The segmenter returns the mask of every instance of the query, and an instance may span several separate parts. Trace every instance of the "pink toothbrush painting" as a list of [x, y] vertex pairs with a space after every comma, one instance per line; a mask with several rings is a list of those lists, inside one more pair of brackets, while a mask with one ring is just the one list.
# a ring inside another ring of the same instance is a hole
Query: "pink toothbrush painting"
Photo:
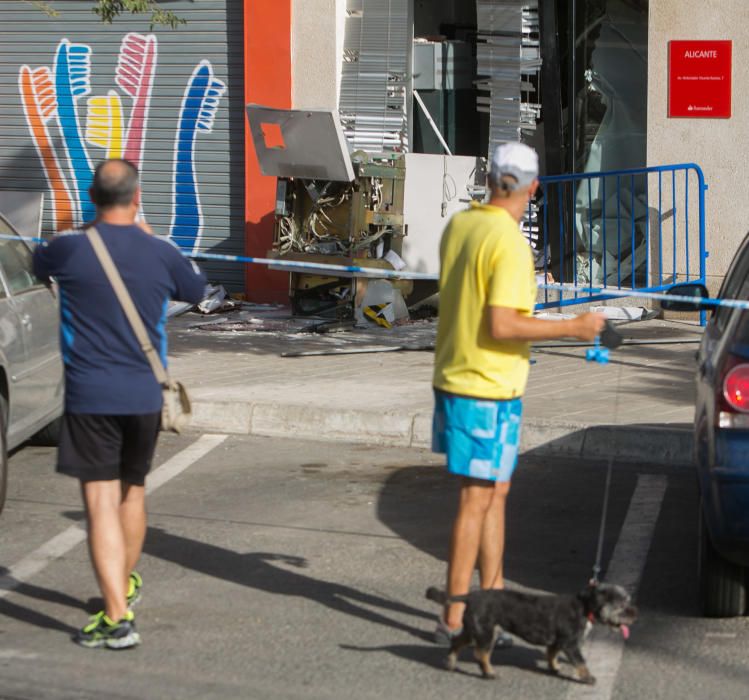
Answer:
[[157, 59], [157, 38], [152, 33], [147, 36], [132, 32], [123, 37], [121, 45], [116, 73], [116, 83], [133, 101], [127, 129], [123, 157], [131, 162], [140, 170], [142, 166], [146, 129], [152, 87], [154, 81]]

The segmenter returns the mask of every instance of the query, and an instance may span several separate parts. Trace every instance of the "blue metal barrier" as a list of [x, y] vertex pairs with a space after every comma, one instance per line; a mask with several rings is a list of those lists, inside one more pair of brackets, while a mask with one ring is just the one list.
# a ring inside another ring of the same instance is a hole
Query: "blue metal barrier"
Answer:
[[[639, 292], [662, 292], [679, 283], [690, 281], [705, 283], [707, 252], [705, 248], [705, 192], [707, 188], [701, 168], [692, 163], [634, 169], [570, 174], [541, 177], [540, 197], [529, 206], [524, 228], [536, 252], [536, 272], [552, 275], [556, 283], [604, 288], [593, 293], [544, 291], [544, 298], [536, 309], [555, 308], [613, 298], [605, 293], [606, 288]], [[697, 216], [690, 204], [690, 192], [696, 186]], [[701, 321], [704, 326], [705, 312], [701, 312]]]

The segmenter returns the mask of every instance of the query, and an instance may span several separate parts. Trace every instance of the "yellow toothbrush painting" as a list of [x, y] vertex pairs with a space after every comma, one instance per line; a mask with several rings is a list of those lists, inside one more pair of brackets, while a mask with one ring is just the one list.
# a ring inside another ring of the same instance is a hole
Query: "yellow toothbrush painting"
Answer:
[[121, 158], [123, 153], [123, 114], [120, 96], [114, 91], [110, 90], [106, 96], [92, 96], [88, 101], [87, 120], [85, 138], [88, 143], [106, 149], [106, 158]]

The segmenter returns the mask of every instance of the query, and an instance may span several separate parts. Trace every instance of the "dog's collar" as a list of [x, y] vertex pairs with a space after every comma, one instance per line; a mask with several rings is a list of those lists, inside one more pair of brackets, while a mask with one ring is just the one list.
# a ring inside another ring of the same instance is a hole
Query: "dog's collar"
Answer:
[[589, 612], [587, 616], [588, 621], [592, 624], [595, 623], [595, 617], [593, 612]]

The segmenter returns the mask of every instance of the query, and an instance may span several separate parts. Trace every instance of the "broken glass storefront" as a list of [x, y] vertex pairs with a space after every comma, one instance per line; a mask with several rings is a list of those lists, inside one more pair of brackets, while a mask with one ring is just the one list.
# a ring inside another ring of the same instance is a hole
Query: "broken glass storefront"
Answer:
[[[617, 171], [646, 166], [648, 0], [540, 0], [542, 56], [546, 57], [542, 69], [542, 117], [547, 173], [584, 173]], [[644, 285], [646, 278], [648, 211], [647, 177], [639, 175], [580, 180], [576, 185], [549, 188], [546, 194], [549, 215], [544, 222], [552, 231], [558, 230], [561, 217], [566, 238], [563, 242], [550, 235], [547, 255], [556, 278], [583, 284]], [[623, 221], [627, 223], [627, 231], [621, 231]]]
[[[443, 147], [432, 131], [421, 106], [424, 102], [453, 153], [486, 156], [497, 143], [517, 138], [535, 147], [541, 156], [542, 174], [587, 173], [645, 167], [646, 153], [648, 0], [478, 0], [468, 3], [451, 0], [414, 1], [414, 85], [420, 96], [411, 107], [412, 138], [408, 140], [412, 152], [444, 153]], [[557, 280], [626, 286], [646, 281], [647, 180], [643, 176], [606, 178], [546, 188], [523, 225], [535, 252], [538, 267], [549, 269]], [[441, 90], [424, 81], [423, 65], [417, 58], [424, 41], [442, 43], [442, 70], [456, 78]], [[469, 81], [458, 81], [467, 72], [463, 62], [446, 58], [451, 55], [473, 57]]]
[[[543, 174], [584, 173], [640, 168], [646, 166], [647, 62], [648, 0], [478, 0], [474, 3], [439, 0], [424, 3], [414, 2], [414, 32], [417, 44], [425, 38], [450, 44], [452, 52], [473, 54], [472, 90], [419, 91], [455, 154], [486, 155], [497, 142], [518, 138], [539, 150]], [[645, 280], [647, 201], [646, 176], [597, 179], [548, 189], [537, 204], [547, 204], [547, 212], [534, 207], [524, 227], [536, 252], [538, 267], [547, 266], [558, 280], [626, 285]], [[412, 151], [443, 153], [416, 102], [411, 110], [413, 127]], [[420, 81], [420, 65], [414, 61], [414, 86]], [[628, 223], [625, 239], [617, 229], [623, 220]], [[458, 75], [458, 62], [451, 64]]]

